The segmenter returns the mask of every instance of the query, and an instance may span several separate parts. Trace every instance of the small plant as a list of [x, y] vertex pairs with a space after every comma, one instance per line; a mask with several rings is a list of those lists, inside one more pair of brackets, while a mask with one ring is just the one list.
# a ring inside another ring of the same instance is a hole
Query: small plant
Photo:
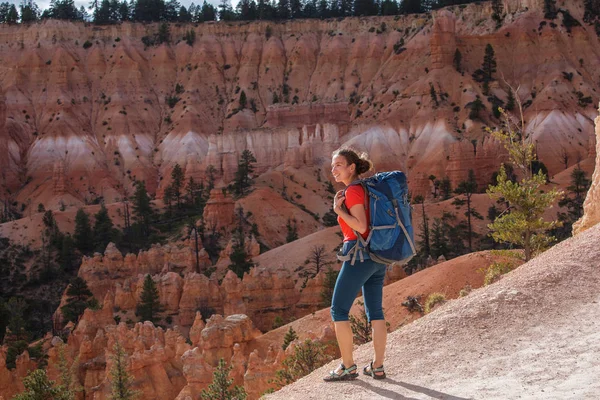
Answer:
[[285, 323], [281, 316], [277, 315], [279, 316], [276, 316], [274, 321], [273, 324], [273, 329], [276, 329], [284, 325]]
[[464, 288], [460, 290], [459, 295], [459, 297], [465, 297], [471, 293], [473, 289], [470, 284], [466, 284]]
[[279, 388], [289, 384], [307, 375], [332, 359], [325, 351], [326, 346], [318, 341], [314, 341], [310, 339], [306, 339], [305, 341], [297, 345], [294, 349], [294, 353], [283, 361], [281, 370], [276, 371], [274, 380], [270, 382], [276, 384]]
[[357, 300], [357, 304], [361, 309], [358, 317], [353, 316], [355, 315], [350, 315], [349, 318], [353, 335], [355, 342], [359, 344], [363, 344], [372, 341], [371, 327], [366, 314], [363, 302]]
[[427, 314], [433, 311], [434, 307], [439, 304], [443, 304], [446, 302], [446, 298], [444, 294], [437, 292], [430, 294], [426, 300], [424, 308], [425, 313]]
[[401, 305], [407, 308], [411, 313], [414, 312], [418, 312], [422, 314], [424, 313], [424, 311], [423, 306], [419, 303], [420, 297], [421, 296], [408, 296], [406, 301], [404, 301]]
[[484, 280], [484, 286], [491, 284], [499, 280], [501, 276], [513, 270], [514, 269], [514, 265], [508, 262], [495, 262], [482, 271], [485, 273]]
[[284, 338], [284, 341], [282, 345], [282, 349], [285, 351], [291, 342], [299, 338], [297, 334], [291, 326], [290, 327]]
[[234, 382], [234, 380], [229, 378], [229, 373], [233, 367], [231, 366], [227, 367], [225, 360], [221, 358], [216, 369], [214, 370], [212, 383], [207, 388], [202, 390], [201, 395], [201, 399], [206, 400], [227, 399], [246, 400], [247, 395], [243, 387], [238, 386], [234, 386], [230, 389]]
[[86, 40], [83, 45], [83, 48], [86, 49], [90, 48], [93, 44], [93, 43], [88, 40]]

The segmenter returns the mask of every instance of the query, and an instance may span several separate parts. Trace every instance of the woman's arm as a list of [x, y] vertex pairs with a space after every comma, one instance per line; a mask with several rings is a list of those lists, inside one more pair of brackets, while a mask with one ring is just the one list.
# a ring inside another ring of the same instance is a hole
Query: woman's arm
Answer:
[[354, 230], [362, 234], [366, 232], [368, 228], [366, 212], [363, 204], [356, 204], [349, 209], [349, 213], [343, 210], [341, 206], [345, 200], [345, 196], [343, 195], [343, 191], [339, 191], [336, 195], [334, 199], [334, 204], [333, 208], [337, 215], [338, 215]]

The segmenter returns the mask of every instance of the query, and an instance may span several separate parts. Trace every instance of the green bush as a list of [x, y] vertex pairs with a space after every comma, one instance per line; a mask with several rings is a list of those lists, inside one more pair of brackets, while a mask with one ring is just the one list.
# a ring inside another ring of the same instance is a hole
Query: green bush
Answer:
[[429, 295], [425, 303], [424, 310], [426, 314], [431, 312], [436, 305], [439, 304], [443, 304], [446, 302], [446, 298], [444, 294], [437, 292], [436, 292]]
[[83, 48], [86, 49], [90, 48], [93, 44], [93, 43], [88, 40], [86, 40], [83, 45]]

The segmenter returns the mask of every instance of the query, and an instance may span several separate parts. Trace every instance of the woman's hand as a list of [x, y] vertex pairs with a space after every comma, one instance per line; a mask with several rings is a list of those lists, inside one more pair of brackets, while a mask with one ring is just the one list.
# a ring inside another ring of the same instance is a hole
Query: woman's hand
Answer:
[[338, 215], [343, 211], [341, 207], [345, 199], [344, 192], [345, 191], [341, 190], [336, 193], [333, 204], [333, 211]]

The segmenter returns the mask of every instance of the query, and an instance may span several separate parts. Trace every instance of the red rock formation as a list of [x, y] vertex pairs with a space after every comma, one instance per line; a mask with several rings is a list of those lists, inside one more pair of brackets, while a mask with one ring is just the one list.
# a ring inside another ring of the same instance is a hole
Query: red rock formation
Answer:
[[573, 235], [582, 232], [587, 229], [600, 222], [600, 116], [595, 118], [596, 130], [595, 129], [596, 136], [596, 158], [595, 169], [592, 178], [592, 183], [585, 200], [584, 205], [584, 214], [582, 218], [573, 225]]
[[203, 217], [208, 231], [212, 231], [213, 230], [220, 231], [224, 228], [229, 229], [232, 227], [234, 221], [235, 203], [231, 197], [226, 195], [221, 188], [216, 188], [211, 190], [209, 199], [205, 207]]

